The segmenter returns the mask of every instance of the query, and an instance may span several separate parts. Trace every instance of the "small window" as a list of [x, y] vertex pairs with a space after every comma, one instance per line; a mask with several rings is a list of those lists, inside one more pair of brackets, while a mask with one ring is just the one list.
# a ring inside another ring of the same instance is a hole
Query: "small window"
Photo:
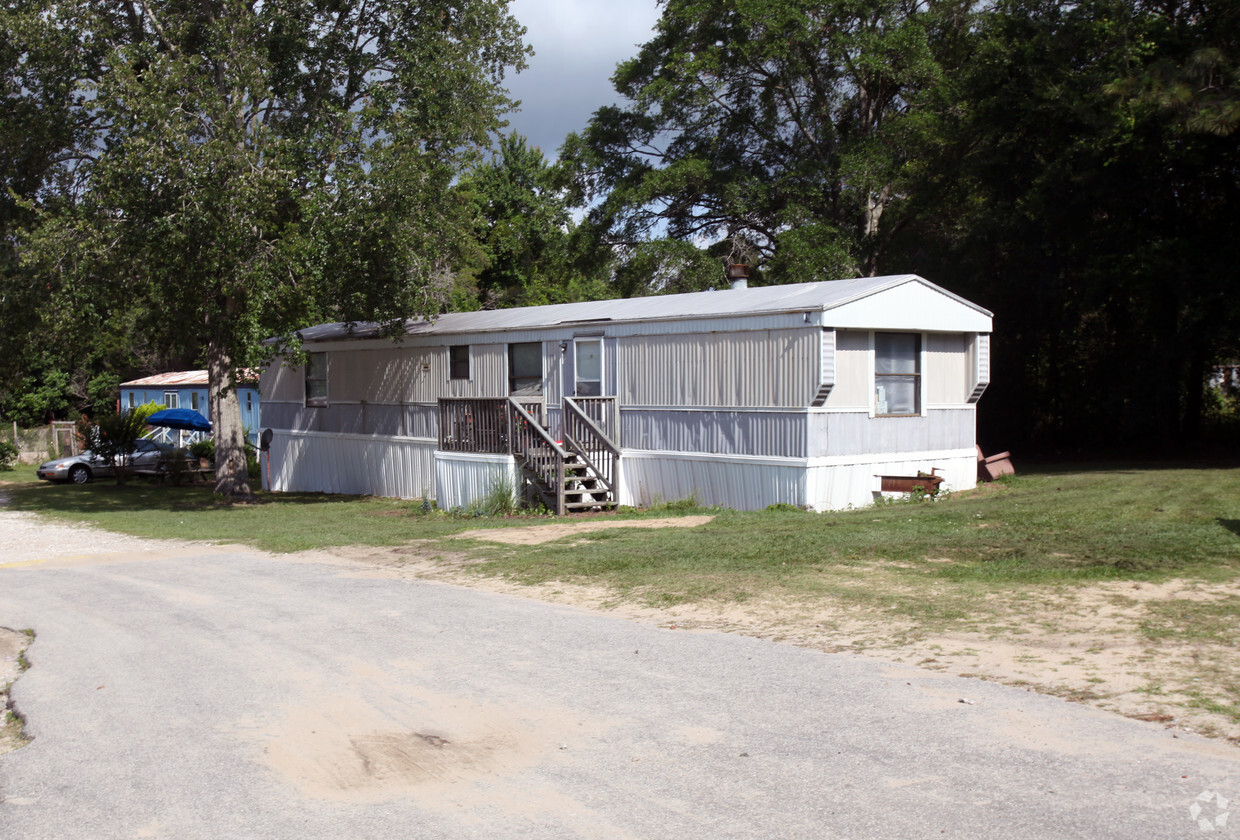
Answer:
[[131, 390], [128, 394], [128, 407], [131, 409], [135, 407], [135, 393]]
[[602, 392], [602, 372], [603, 368], [602, 351], [602, 339], [575, 339], [574, 373], [575, 377], [575, 395], [580, 396], [600, 396]]
[[170, 391], [168, 392], [164, 392], [163, 398], [165, 407], [169, 409], [173, 409], [178, 407], [178, 393], [174, 391]]
[[449, 346], [449, 371], [450, 379], [457, 380], [470, 380], [470, 358], [468, 345]]
[[191, 408], [196, 411], [199, 410], [199, 393], [195, 391], [191, 393]]
[[876, 333], [874, 337], [875, 369], [875, 414], [885, 416], [908, 416], [920, 414], [920, 361], [921, 335], [910, 333]]
[[543, 374], [542, 367], [542, 348], [539, 342], [509, 344], [509, 367], [510, 393], [516, 395], [541, 395]]
[[252, 401], [253, 393], [247, 391], [246, 396], [246, 408], [247, 412], [252, 412]]
[[305, 383], [306, 405], [311, 406], [322, 406], [327, 404], [328, 388], [328, 376], [327, 353], [308, 353], [305, 371]]

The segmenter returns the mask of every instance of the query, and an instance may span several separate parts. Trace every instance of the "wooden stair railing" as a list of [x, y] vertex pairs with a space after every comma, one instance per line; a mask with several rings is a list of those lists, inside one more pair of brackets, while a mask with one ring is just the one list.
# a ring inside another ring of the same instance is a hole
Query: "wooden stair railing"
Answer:
[[569, 455], [550, 435], [541, 424], [517, 400], [509, 398], [509, 404], [511, 451], [517, 458], [531, 485], [546, 505], [558, 515], [565, 514], [565, 465]]
[[618, 500], [620, 450], [572, 398], [564, 397], [564, 447], [571, 459], [565, 466], [565, 507], [570, 510], [581, 510], [616, 507]]

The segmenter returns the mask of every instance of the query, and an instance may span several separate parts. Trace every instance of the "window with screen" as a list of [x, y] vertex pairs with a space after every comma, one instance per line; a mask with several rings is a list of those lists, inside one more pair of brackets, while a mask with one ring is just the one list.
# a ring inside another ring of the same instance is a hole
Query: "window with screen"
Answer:
[[575, 340], [574, 370], [575, 374], [575, 395], [580, 396], [598, 396], [602, 395], [603, 347], [601, 339], [579, 339]]
[[469, 346], [465, 345], [449, 346], [449, 378], [455, 380], [468, 380], [470, 376], [470, 365]]
[[305, 371], [305, 383], [306, 405], [311, 406], [322, 406], [327, 404], [328, 384], [327, 353], [308, 353]]
[[882, 416], [907, 416], [920, 414], [920, 373], [921, 335], [913, 333], [875, 333], [874, 343], [875, 397], [875, 414]]
[[178, 407], [178, 393], [174, 391], [164, 392], [164, 404], [166, 408], [171, 409]]
[[509, 344], [509, 375], [510, 393], [514, 395], [540, 395], [542, 391], [542, 349], [539, 342]]

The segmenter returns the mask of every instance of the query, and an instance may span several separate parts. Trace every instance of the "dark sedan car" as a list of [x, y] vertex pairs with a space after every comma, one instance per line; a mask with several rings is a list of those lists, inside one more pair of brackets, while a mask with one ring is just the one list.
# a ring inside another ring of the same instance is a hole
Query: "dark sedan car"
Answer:
[[[85, 483], [96, 477], [114, 475], [115, 469], [101, 458], [88, 450], [77, 455], [61, 458], [46, 462], [39, 466], [37, 473], [38, 478], [53, 481], [68, 481], [79, 484]], [[175, 451], [170, 445], [147, 439], [140, 439], [136, 443], [134, 452], [126, 459], [128, 470], [157, 470], [165, 458]]]

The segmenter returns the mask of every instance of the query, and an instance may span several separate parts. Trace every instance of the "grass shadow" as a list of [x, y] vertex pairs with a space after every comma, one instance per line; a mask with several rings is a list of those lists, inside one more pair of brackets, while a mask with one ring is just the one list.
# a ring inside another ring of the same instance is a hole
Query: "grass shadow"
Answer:
[[1216, 522], [1235, 535], [1240, 536], [1240, 520], [1234, 519], [1217, 518]]
[[287, 493], [273, 494], [257, 491], [252, 500], [234, 500], [214, 494], [212, 483], [197, 483], [178, 486], [132, 479], [123, 486], [110, 482], [92, 482], [86, 485], [37, 484], [15, 483], [4, 486], [7, 510], [68, 516], [75, 515], [93, 516], [101, 514], [138, 511], [182, 512], [192, 510], [227, 509], [240, 505], [297, 506], [335, 502], [348, 498], [319, 493]]

